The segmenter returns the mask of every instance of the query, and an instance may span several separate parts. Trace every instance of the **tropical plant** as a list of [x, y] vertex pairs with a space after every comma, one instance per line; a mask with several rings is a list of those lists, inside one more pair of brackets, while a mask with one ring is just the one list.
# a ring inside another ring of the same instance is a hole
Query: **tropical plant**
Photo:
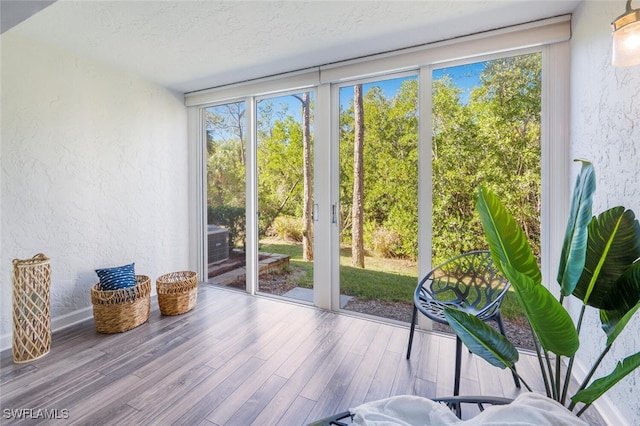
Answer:
[[[509, 280], [528, 319], [533, 334], [541, 372], [547, 395], [573, 411], [577, 403], [585, 403], [577, 413], [578, 417], [597, 399], [624, 377], [640, 366], [640, 352], [619, 361], [611, 373], [591, 382], [593, 375], [619, 335], [640, 306], [640, 225], [632, 211], [618, 205], [592, 218], [592, 196], [595, 190], [595, 174], [591, 163], [582, 160], [582, 168], [577, 178], [562, 248], [557, 279], [561, 292], [557, 299], [542, 283], [542, 274], [523, 231], [501, 203], [495, 194], [481, 186], [478, 192], [477, 207], [494, 262]], [[452, 328], [469, 349], [495, 366], [513, 369], [519, 354], [509, 341], [482, 322], [464, 313], [448, 309], [445, 314]], [[587, 306], [598, 309], [602, 328], [607, 338], [605, 347], [574, 395], [567, 401], [568, 388], [575, 356], [579, 346], [584, 314]], [[568, 295], [580, 299], [582, 303], [576, 326], [562, 303]], [[562, 372], [562, 357], [568, 357], [566, 372]], [[520, 378], [527, 388], [532, 389]]]

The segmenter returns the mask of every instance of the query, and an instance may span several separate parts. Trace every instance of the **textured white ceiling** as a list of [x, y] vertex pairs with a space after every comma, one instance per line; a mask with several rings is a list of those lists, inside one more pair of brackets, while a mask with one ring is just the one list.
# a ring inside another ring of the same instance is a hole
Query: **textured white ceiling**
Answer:
[[187, 92], [324, 64], [474, 33], [572, 12], [580, 1], [529, 0], [369, 1], [226, 1], [208, 0], [136, 1], [59, 0], [54, 4], [7, 31], [37, 39], [131, 72], [174, 90]]

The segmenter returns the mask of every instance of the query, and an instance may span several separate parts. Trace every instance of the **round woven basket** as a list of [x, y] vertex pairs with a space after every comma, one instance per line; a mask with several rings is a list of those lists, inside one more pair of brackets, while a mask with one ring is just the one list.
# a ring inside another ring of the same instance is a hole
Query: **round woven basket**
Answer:
[[192, 271], [182, 271], [178, 272], [174, 272], [163, 275], [157, 278], [156, 283], [156, 288], [158, 296], [158, 302], [160, 310], [163, 315], [179, 315], [189, 311], [195, 307], [197, 298], [197, 288], [198, 280], [197, 273]]
[[148, 276], [140, 275], [136, 275], [136, 286], [117, 290], [111, 290], [105, 291], [99, 289], [99, 283], [94, 285], [91, 289], [91, 297], [93, 305], [94, 320], [97, 332], [109, 334], [123, 332], [134, 328], [149, 320], [150, 304], [151, 281]]

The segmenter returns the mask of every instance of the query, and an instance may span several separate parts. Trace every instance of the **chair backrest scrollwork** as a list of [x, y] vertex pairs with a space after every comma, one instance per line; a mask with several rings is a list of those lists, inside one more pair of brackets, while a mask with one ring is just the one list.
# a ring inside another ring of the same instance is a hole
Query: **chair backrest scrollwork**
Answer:
[[500, 301], [510, 286], [508, 280], [495, 268], [490, 251], [480, 250], [461, 254], [439, 265], [429, 272], [421, 282], [420, 298], [423, 303], [433, 303], [443, 306], [449, 306], [464, 310], [477, 316], [490, 317], [499, 309]]

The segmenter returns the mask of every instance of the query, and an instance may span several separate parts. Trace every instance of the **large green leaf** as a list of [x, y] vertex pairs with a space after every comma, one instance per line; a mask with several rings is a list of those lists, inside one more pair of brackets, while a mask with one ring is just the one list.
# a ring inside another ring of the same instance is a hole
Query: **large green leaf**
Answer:
[[569, 357], [575, 354], [579, 346], [579, 338], [573, 322], [569, 314], [548, 289], [541, 285], [535, 284], [531, 278], [507, 264], [503, 264], [504, 273], [514, 288], [517, 297], [532, 327], [544, 349], [553, 353]]
[[591, 163], [583, 161], [581, 171], [577, 177], [572, 200], [560, 258], [557, 280], [561, 287], [561, 291], [564, 296], [571, 295], [582, 273], [585, 261], [588, 237], [587, 228], [592, 216], [592, 196], [595, 190], [595, 173]]
[[601, 396], [623, 378], [634, 370], [640, 366], [640, 352], [639, 352], [629, 357], [625, 358], [622, 362], [618, 362], [613, 372], [607, 376], [596, 380], [589, 386], [576, 394], [571, 398], [574, 403], [581, 402], [586, 404], [590, 404]]
[[524, 233], [521, 228], [507, 211], [494, 193], [480, 185], [478, 193], [477, 207], [494, 262], [500, 269], [502, 264], [507, 264], [531, 278], [535, 284], [540, 284], [542, 280], [541, 272]]
[[607, 346], [610, 346], [617, 337], [622, 331], [626, 325], [633, 316], [640, 308], [640, 303], [638, 303], [624, 314], [619, 311], [612, 311], [600, 310], [600, 317], [603, 329], [607, 335]]
[[[632, 211], [620, 206], [608, 210], [593, 218], [588, 227], [589, 232], [586, 259], [584, 270], [573, 292], [575, 296], [581, 299], [586, 304], [600, 309], [611, 310], [618, 310], [620, 300], [624, 300], [625, 295], [623, 287], [616, 285], [619, 279], [640, 256], [640, 226]], [[636, 301], [631, 301], [630, 306], [634, 305]]]
[[494, 366], [501, 368], [511, 367], [518, 361], [519, 355], [514, 345], [510, 342], [501, 334], [476, 317], [465, 312], [450, 308], [445, 308], [444, 314], [449, 324], [456, 334], [470, 351], [481, 357]]
[[603, 329], [608, 337], [608, 345], [612, 343], [632, 316], [640, 307], [640, 260], [631, 266], [617, 281], [615, 287], [615, 291], [610, 292], [608, 296], [615, 299], [604, 302], [607, 305], [615, 305], [617, 309], [611, 310], [600, 309], [600, 317]]

